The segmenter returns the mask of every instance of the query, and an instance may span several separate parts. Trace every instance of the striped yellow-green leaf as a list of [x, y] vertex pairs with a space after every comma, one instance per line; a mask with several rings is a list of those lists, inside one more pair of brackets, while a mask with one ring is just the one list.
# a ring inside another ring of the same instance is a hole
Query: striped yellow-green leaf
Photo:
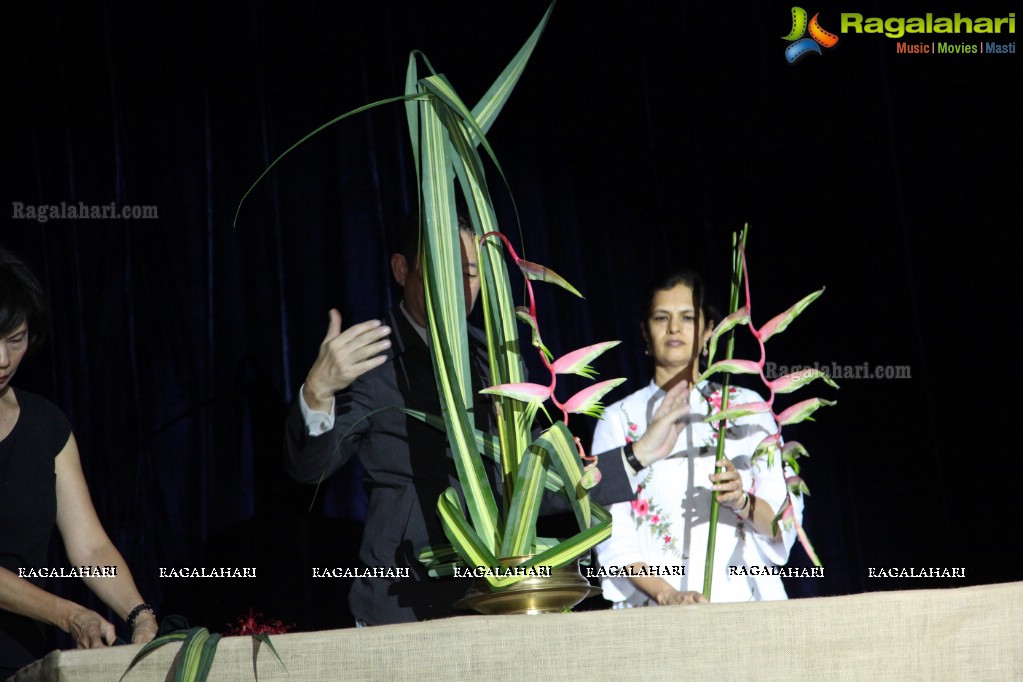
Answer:
[[542, 487], [548, 454], [541, 448], [529, 448], [521, 459], [514, 488], [515, 492], [510, 504], [500, 555], [504, 557], [518, 556], [530, 554], [536, 534], [536, 523], [542, 498]]
[[182, 631], [169, 633], [156, 638], [144, 645], [133, 658], [128, 667], [119, 679], [123, 681], [134, 666], [153, 651], [167, 644], [183, 641], [188, 635], [188, 631]]
[[546, 450], [555, 469], [560, 475], [564, 483], [563, 490], [572, 507], [580, 528], [587, 528], [590, 522], [591, 513], [589, 496], [581, 485], [582, 471], [579, 454], [572, 435], [563, 422], [556, 422], [535, 441], [536, 446]]

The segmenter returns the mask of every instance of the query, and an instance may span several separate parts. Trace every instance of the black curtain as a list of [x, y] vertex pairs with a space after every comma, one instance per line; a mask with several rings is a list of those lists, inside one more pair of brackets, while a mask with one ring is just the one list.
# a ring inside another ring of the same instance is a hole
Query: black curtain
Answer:
[[[73, 423], [96, 508], [150, 602], [216, 629], [253, 609], [305, 629], [348, 625], [345, 582], [311, 579], [313, 566], [353, 565], [365, 501], [356, 464], [316, 490], [289, 481], [282, 466], [283, 419], [325, 333], [329, 307], [339, 307], [346, 324], [379, 316], [394, 300], [387, 260], [392, 234], [416, 198], [403, 108], [390, 104], [337, 125], [290, 153], [235, 212], [246, 190], [270, 162], [308, 131], [345, 111], [401, 92], [409, 50], [421, 49], [471, 105], [510, 59], [545, 11], [546, 3], [416, 3], [393, 0], [374, 3], [42, 3], [13, 10], [6, 36], [6, 121], [3, 243], [33, 265], [52, 297], [55, 323], [48, 347], [24, 364], [15, 385], [54, 399]], [[808, 447], [806, 528], [826, 566], [825, 578], [788, 582], [793, 596], [986, 583], [1021, 578], [1001, 548], [1014, 536], [1019, 459], [1014, 452], [1012, 389], [1020, 372], [1008, 326], [1019, 281], [1014, 261], [1020, 138], [1011, 92], [1021, 76], [1017, 54], [908, 55], [888, 36], [841, 33], [839, 45], [791, 66], [783, 59], [790, 8], [743, 2], [737, 6], [644, 0], [631, 3], [562, 3], [490, 137], [512, 192], [498, 192], [503, 225], [527, 256], [556, 270], [583, 291], [585, 300], [541, 289], [540, 316], [548, 346], [562, 352], [607, 338], [624, 342], [598, 363], [602, 377], [628, 376], [613, 401], [649, 380], [636, 313], [642, 286], [652, 272], [685, 265], [701, 269], [725, 300], [731, 232], [752, 223], [749, 258], [755, 321], [762, 322], [821, 285], [828, 290], [768, 351], [776, 365], [908, 366], [911, 379], [839, 379], [838, 405], [786, 433]], [[59, 204], [155, 206], [153, 218], [33, 220], [24, 211]], [[257, 567], [258, 580], [211, 581], [158, 578], [161, 566]], [[870, 578], [868, 568], [965, 567], [964, 579], [890, 580]], [[914, 16], [943, 9], [906, 2], [869, 2], [855, 10], [867, 16]], [[807, 8], [836, 33], [844, 6]], [[1008, 16], [1010, 3], [986, 2], [976, 16]], [[80, 585], [60, 582], [53, 589], [91, 603]], [[798, 547], [791, 563], [810, 565]], [[977, 45], [976, 35], [947, 39]]]

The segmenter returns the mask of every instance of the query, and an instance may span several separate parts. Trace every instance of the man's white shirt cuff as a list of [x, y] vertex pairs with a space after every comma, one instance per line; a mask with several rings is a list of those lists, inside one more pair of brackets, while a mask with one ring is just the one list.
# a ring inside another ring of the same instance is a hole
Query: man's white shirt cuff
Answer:
[[304, 383], [299, 392], [299, 403], [301, 411], [309, 436], [318, 436], [331, 430], [334, 424], [334, 399], [332, 399], [329, 413], [314, 410], [310, 408], [304, 398]]

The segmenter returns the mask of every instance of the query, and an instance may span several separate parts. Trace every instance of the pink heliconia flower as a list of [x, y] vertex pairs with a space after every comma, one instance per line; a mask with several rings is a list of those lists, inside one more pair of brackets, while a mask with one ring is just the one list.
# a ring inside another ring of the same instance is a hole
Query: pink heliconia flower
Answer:
[[529, 403], [541, 403], [551, 397], [551, 389], [550, 387], [532, 383], [517, 383], [513, 384], [503, 384], [487, 388], [480, 391], [479, 393], [507, 397]]
[[788, 489], [790, 493], [799, 494], [805, 494], [809, 495], [809, 489], [801, 477], [797, 475], [793, 475], [785, 478]]
[[837, 401], [831, 401], [819, 398], [812, 398], [797, 403], [788, 408], [777, 416], [777, 421], [779, 426], [783, 426], [800, 422], [810, 418], [810, 415], [822, 406], [831, 406], [837, 404]]
[[761, 369], [760, 363], [752, 360], [730, 359], [726, 359], [714, 363], [708, 367], [701, 375], [701, 380], [719, 372], [724, 372], [734, 374], [759, 374]]
[[580, 292], [576, 289], [562, 277], [545, 266], [518, 258], [513, 254], [517, 264], [524, 275], [527, 279], [535, 281], [541, 281], [555, 284], [563, 288], [581, 298], [583, 298]]
[[783, 332], [787, 327], [804, 309], [824, 292], [824, 288], [812, 293], [802, 299], [784, 312], [778, 315], [760, 327], [759, 334], [761, 341], [765, 342], [774, 335]]
[[591, 345], [564, 355], [552, 363], [551, 370], [558, 374], [575, 374], [587, 378], [591, 378], [596, 374], [589, 363], [607, 350], [618, 345], [620, 341], [610, 341]]
[[708, 422], [718, 422], [722, 420], [730, 420], [753, 414], [767, 413], [771, 411], [771, 407], [769, 403], [762, 401], [756, 401], [734, 405], [730, 405], [727, 409], [705, 417], [703, 421]]
[[824, 380], [826, 383], [834, 388], [838, 388], [838, 385], [824, 372], [818, 369], [807, 368], [783, 376], [769, 383], [771, 390], [775, 393], [781, 394], [790, 393], [807, 384], [819, 378]]
[[563, 409], [568, 413], [585, 414], [599, 418], [603, 409], [600, 399], [611, 390], [624, 382], [624, 377], [610, 380], [599, 382], [580, 391], [567, 400], [563, 405]]

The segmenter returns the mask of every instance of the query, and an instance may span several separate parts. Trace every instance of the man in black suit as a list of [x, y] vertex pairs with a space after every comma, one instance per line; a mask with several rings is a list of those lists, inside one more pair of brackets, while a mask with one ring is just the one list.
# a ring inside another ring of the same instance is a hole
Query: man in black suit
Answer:
[[[369, 503], [360, 554], [361, 568], [400, 569], [409, 577], [360, 577], [355, 580], [348, 601], [358, 624], [376, 625], [423, 620], [451, 615], [453, 602], [468, 591], [466, 580], [429, 578], [416, 557], [424, 546], [446, 542], [436, 510], [437, 499], [448, 486], [461, 489], [444, 434], [395, 408], [405, 407], [436, 415], [441, 414], [427, 339], [422, 270], [418, 262], [418, 225], [413, 220], [399, 252], [390, 257], [391, 272], [403, 290], [403, 301], [380, 320], [362, 322], [342, 331], [340, 312], [332, 308], [326, 336], [286, 423], [287, 464], [290, 475], [304, 483], [317, 483], [357, 455], [363, 465]], [[634, 444], [634, 453], [643, 467], [668, 454], [682, 426], [680, 418], [688, 408], [681, 391], [669, 393], [644, 438]], [[622, 457], [614, 451], [599, 461], [603, 479], [590, 493], [596, 503], [607, 504], [634, 498]], [[470, 352], [474, 387], [476, 428], [491, 429], [492, 409], [486, 396], [478, 395], [489, 375], [485, 340], [481, 331], [470, 326]], [[472, 311], [479, 289], [479, 276], [471, 227], [460, 219], [466, 315]], [[495, 480], [495, 467], [485, 462], [491, 481]]]

